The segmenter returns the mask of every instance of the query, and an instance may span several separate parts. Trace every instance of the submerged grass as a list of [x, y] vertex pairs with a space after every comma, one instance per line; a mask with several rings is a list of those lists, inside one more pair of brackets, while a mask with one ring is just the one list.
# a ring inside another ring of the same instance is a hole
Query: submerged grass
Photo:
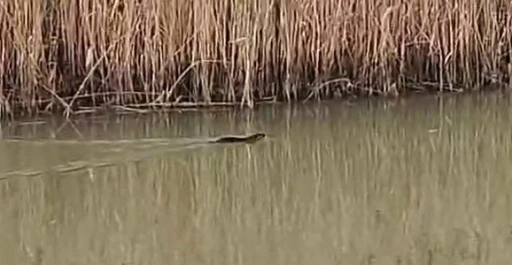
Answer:
[[14, 112], [63, 111], [67, 115], [99, 106], [119, 106], [136, 109], [186, 105], [242, 104], [251, 106], [256, 102], [270, 100], [293, 100], [315, 98], [326, 98], [348, 94], [396, 94], [415, 89], [464, 90], [490, 83], [507, 84], [512, 71], [510, 59], [512, 24], [512, 5], [510, 1], [420, 0], [352, 0], [332, 1], [290, 0], [284, 1], [268, 0], [254, 1], [232, 0], [210, 1], [128, 1], [122, 0], [104, 1], [86, 0], [77, 2], [68, 0], [11, 0], [0, 3], [0, 99], [0, 116]]

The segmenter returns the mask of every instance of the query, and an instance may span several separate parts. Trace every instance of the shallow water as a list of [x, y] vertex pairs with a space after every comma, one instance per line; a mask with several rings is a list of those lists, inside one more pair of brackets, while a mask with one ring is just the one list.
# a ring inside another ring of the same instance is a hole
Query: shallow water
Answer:
[[[39, 123], [4, 123], [1, 128], [0, 153], [0, 207], [0, 257], [8, 264], [320, 264], [508, 264], [512, 245], [512, 162], [512, 118], [510, 114], [510, 95], [493, 94], [471, 96], [423, 97], [395, 100], [362, 100], [350, 103], [325, 102], [321, 104], [261, 106], [254, 111], [175, 112], [168, 114], [111, 116], [81, 118], [68, 123], [58, 120], [43, 120]], [[253, 145], [204, 145], [200, 142], [219, 135], [252, 133], [257, 131], [267, 132], [271, 137]]]

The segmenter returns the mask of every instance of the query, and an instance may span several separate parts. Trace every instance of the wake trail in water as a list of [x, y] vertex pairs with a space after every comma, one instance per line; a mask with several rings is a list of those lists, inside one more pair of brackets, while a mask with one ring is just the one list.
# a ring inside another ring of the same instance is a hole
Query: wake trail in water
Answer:
[[25, 139], [11, 138], [1, 139], [2, 142], [11, 143], [22, 143], [37, 144], [41, 145], [46, 144], [64, 144], [68, 145], [73, 144], [103, 145], [135, 144], [154, 143], [166, 143], [189, 144], [207, 142], [214, 138], [178, 138], [174, 139], [170, 138], [150, 138], [136, 139], [114, 140], [68, 140], [46, 139]]
[[[182, 143], [178, 145], [173, 145], [171, 149], [167, 146], [160, 143], [156, 146], [159, 147], [154, 149], [155, 145], [150, 145], [140, 146], [144, 149], [148, 149], [145, 151], [138, 150], [130, 155], [126, 155], [126, 149], [106, 150], [109, 151], [115, 151], [119, 153], [124, 153], [120, 156], [114, 156], [110, 158], [81, 160], [73, 161], [53, 166], [47, 169], [39, 170], [25, 169], [27, 170], [17, 170], [0, 173], [0, 180], [6, 180], [15, 177], [35, 177], [50, 173], [68, 173], [83, 170], [89, 170], [90, 175], [92, 170], [99, 168], [118, 165], [123, 163], [132, 162], [138, 162], [155, 155], [160, 155], [172, 152], [182, 151], [188, 149], [200, 148], [202, 147], [211, 146], [211, 144], [206, 141], [198, 141], [196, 138], [195, 142], [186, 143]], [[115, 142], [121, 143], [133, 142], [124, 140]], [[156, 141], [156, 139], [150, 139], [150, 141], [142, 141], [147, 143]], [[95, 141], [102, 143], [105, 141]]]

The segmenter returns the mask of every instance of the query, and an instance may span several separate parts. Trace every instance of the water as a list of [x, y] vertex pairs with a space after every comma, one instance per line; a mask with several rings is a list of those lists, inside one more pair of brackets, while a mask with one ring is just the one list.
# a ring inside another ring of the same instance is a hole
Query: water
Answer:
[[[34, 123], [3, 123], [0, 147], [0, 213], [0, 257], [8, 264], [335, 264], [508, 264], [512, 245], [512, 175], [512, 118], [510, 110], [510, 96], [501, 94], [472, 96], [418, 97], [393, 101], [381, 100], [362, 100], [350, 103], [326, 102], [321, 104], [262, 106], [254, 111], [175, 112], [168, 114], [111, 116], [82, 118], [69, 123], [56, 119]], [[218, 135], [251, 133], [265, 131], [271, 137], [253, 145], [205, 145], [200, 142]]]

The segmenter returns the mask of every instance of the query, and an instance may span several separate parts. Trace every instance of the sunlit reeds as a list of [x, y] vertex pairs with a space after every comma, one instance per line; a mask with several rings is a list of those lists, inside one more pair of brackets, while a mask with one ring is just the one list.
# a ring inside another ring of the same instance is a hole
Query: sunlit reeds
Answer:
[[104, 105], [134, 108], [154, 108], [184, 104], [205, 105], [223, 103], [252, 105], [257, 101], [326, 98], [347, 94], [395, 94], [416, 89], [459, 90], [471, 89], [491, 83], [506, 84], [512, 71], [510, 60], [512, 21], [512, 5], [509, 1], [369, 0], [316, 1], [312, 0], [276, 1], [272, 0], [250, 1], [232, 0], [210, 1], [155, 1], [128, 1], [10, 0], [0, 3], [0, 116], [18, 109], [29, 112], [44, 110], [59, 110], [67, 114]]

